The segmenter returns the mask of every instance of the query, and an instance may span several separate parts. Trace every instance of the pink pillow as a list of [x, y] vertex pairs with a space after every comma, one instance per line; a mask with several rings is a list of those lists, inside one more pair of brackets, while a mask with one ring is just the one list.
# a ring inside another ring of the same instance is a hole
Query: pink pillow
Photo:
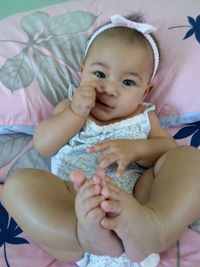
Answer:
[[200, 51], [200, 38], [198, 10], [199, 6], [196, 0], [176, 0], [172, 2], [166, 1], [157, 1], [155, 6], [155, 0], [109, 0], [87, 0], [83, 1], [79, 0], [51, 6], [38, 10], [9, 17], [0, 21], [0, 93], [1, 97], [0, 114], [0, 133], [8, 130], [32, 133], [36, 125], [51, 112], [56, 103], [67, 96], [68, 83], [73, 83], [78, 85], [80, 76], [79, 71], [79, 66], [82, 59], [88, 37], [95, 28], [108, 21], [111, 14], [120, 14], [125, 15], [139, 11], [143, 14], [146, 21], [158, 28], [157, 37], [161, 51], [161, 64], [155, 79], [156, 88], [148, 100], [156, 104], [158, 114], [163, 125], [169, 127], [200, 120], [200, 69], [199, 65]]

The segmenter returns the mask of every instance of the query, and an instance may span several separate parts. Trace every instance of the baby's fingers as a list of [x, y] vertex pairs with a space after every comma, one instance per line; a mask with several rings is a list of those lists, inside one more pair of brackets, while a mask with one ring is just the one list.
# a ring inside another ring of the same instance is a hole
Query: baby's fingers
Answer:
[[116, 155], [117, 154], [111, 153], [113, 154], [109, 154], [105, 156], [99, 157], [98, 161], [99, 163], [99, 167], [104, 169], [108, 167], [114, 163], [117, 162], [118, 158]]
[[117, 177], [122, 177], [126, 169], [127, 165], [125, 162], [121, 161], [119, 161], [118, 164], [118, 168], [116, 173]]
[[86, 149], [87, 153], [91, 153], [98, 152], [102, 151], [106, 149], [110, 146], [109, 142], [102, 142], [102, 143], [95, 145]]

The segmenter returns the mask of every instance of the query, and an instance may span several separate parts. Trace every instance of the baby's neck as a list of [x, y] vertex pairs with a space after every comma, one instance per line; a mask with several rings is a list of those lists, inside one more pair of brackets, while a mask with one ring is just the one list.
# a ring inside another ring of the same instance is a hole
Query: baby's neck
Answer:
[[131, 113], [130, 115], [124, 117], [116, 118], [113, 119], [108, 121], [102, 121], [98, 120], [91, 115], [88, 117], [93, 121], [97, 124], [97, 125], [102, 126], [111, 124], [122, 121], [123, 120], [125, 120], [131, 118], [140, 114], [143, 113], [146, 107], [145, 106], [141, 104], [142, 105], [139, 105], [137, 109], [133, 112], [135, 113]]

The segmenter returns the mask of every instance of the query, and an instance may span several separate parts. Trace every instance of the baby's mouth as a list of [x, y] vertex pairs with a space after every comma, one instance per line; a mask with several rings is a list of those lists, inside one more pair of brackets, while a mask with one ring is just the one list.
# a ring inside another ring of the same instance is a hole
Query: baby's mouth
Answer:
[[97, 99], [96, 103], [102, 105], [108, 106], [108, 105], [99, 99]]
[[99, 99], [96, 100], [96, 105], [104, 109], [110, 109], [108, 110], [115, 108], [105, 102]]

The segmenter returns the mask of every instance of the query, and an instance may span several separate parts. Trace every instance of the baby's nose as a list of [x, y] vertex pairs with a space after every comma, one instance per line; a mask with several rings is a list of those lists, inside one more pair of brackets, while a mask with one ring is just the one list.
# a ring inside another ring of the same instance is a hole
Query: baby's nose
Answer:
[[102, 85], [103, 92], [110, 96], [116, 97], [118, 94], [118, 89], [117, 84], [113, 81], [105, 81]]

